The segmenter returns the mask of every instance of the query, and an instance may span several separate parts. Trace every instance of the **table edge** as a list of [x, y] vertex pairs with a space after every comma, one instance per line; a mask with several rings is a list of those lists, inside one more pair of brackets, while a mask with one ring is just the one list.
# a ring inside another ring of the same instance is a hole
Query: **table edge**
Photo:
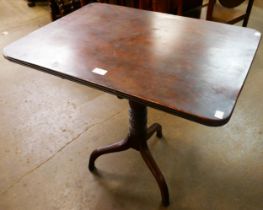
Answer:
[[148, 101], [141, 98], [124, 93], [117, 91], [113, 89], [109, 88], [84, 80], [77, 78], [73, 76], [63, 74], [40, 66], [26, 62], [13, 58], [9, 56], [7, 50], [8, 46], [4, 48], [3, 49], [3, 56], [8, 60], [18, 64], [32, 68], [37, 70], [57, 76], [63, 79], [67, 79], [71, 81], [76, 82], [83, 85], [111, 94], [115, 95], [115, 96], [129, 100], [130, 100], [143, 104], [146, 106], [160, 110], [177, 116], [188, 120], [196, 122], [203, 125], [215, 127], [225, 125], [230, 119], [232, 115], [236, 102], [232, 109], [230, 114], [226, 116], [225, 115], [223, 119], [217, 119], [205, 118], [200, 116], [184, 113], [169, 107], [166, 107], [152, 101]]

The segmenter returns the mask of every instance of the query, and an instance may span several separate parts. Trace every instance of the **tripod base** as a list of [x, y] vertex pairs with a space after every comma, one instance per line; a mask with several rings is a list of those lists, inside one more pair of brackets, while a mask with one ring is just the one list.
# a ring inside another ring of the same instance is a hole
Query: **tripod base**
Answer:
[[90, 157], [89, 164], [89, 170], [92, 171], [95, 169], [95, 161], [99, 156], [110, 153], [120, 152], [132, 148], [140, 152], [143, 159], [155, 178], [158, 184], [161, 194], [162, 198], [162, 202], [164, 206], [169, 206], [169, 194], [167, 185], [165, 180], [158, 166], [153, 158], [149, 149], [148, 150], [147, 141], [156, 131], [157, 137], [162, 138], [162, 129], [160, 124], [156, 123], [147, 128], [147, 107], [137, 102], [129, 101], [130, 107], [130, 120], [129, 118], [130, 124], [129, 133], [127, 137], [123, 140], [108, 146], [101, 148], [99, 148], [93, 151]]

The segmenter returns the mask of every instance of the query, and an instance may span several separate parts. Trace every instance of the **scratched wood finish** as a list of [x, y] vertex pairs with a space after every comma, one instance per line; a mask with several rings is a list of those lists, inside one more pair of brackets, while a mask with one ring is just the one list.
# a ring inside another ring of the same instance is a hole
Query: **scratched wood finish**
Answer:
[[[34, 32], [10, 45], [4, 49], [4, 56], [9, 59], [62, 77], [67, 78], [134, 101], [204, 124], [212, 126], [224, 125], [230, 118], [253, 59], [261, 37], [260, 33], [255, 30], [193, 19], [105, 4], [95, 3], [90, 4], [75, 12]], [[103, 76], [92, 73], [95, 67], [105, 69], [109, 72]], [[214, 114], [218, 111], [224, 113], [222, 119], [218, 119]]]

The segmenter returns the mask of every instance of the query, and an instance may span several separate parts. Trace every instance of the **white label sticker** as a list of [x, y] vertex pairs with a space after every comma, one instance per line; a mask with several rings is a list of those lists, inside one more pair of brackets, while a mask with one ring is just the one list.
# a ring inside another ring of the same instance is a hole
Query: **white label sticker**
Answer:
[[8, 31], [4, 31], [0, 34], [4, 35], [8, 35]]
[[219, 119], [223, 119], [224, 115], [224, 112], [217, 110], [214, 115], [215, 117]]
[[107, 74], [108, 71], [100, 68], [95, 68], [91, 71], [96, 74], [103, 75]]

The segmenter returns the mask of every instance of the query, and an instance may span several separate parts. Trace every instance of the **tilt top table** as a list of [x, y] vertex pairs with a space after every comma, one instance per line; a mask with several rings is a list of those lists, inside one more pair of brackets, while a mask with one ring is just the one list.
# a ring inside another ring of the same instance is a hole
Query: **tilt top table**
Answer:
[[122, 151], [131, 148], [138, 150], [158, 183], [161, 192], [163, 205], [169, 205], [169, 199], [168, 189], [165, 179], [151, 155], [147, 145], [147, 140], [156, 132], [158, 137], [162, 137], [162, 130], [158, 122], [147, 128], [147, 106], [162, 110], [187, 119], [209, 126], [218, 126], [226, 124], [230, 118], [254, 57], [260, 41], [261, 34], [255, 30], [176, 16], [98, 3], [94, 3], [86, 6], [77, 11], [34, 32], [4, 48], [4, 56], [9, 60], [71, 80], [115, 95], [122, 98], [128, 99], [130, 107], [130, 124], [129, 133], [125, 139], [107, 147], [97, 149], [90, 155], [89, 168], [93, 172], [95, 159], [103, 154]]

